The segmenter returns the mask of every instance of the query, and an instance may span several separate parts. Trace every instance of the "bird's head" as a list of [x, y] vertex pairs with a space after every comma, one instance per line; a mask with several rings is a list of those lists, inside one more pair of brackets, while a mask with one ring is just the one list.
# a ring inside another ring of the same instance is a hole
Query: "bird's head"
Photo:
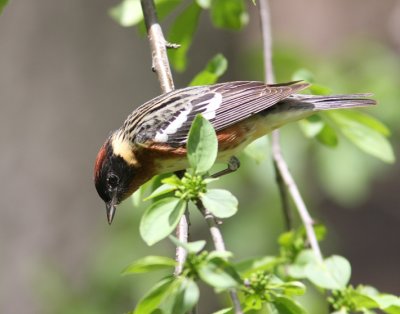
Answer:
[[138, 167], [138, 163], [133, 152], [130, 142], [118, 133], [114, 133], [105, 143], [101, 148], [96, 159], [94, 171], [94, 179], [97, 192], [106, 204], [107, 219], [110, 225], [115, 213], [116, 207], [119, 203], [131, 195], [138, 187], [135, 183], [135, 179]]

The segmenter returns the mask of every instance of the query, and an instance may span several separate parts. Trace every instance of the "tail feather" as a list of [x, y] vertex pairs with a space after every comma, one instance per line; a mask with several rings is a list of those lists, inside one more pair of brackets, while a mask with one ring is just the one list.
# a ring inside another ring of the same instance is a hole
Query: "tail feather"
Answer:
[[365, 107], [369, 106], [376, 105], [376, 101], [366, 97], [370, 97], [373, 95], [369, 93], [365, 93], [363, 94], [359, 94], [337, 95], [323, 96], [301, 95], [296, 95], [295, 97], [302, 102], [306, 103], [310, 103], [314, 106], [314, 110], [325, 110], [346, 108], [361, 107]]

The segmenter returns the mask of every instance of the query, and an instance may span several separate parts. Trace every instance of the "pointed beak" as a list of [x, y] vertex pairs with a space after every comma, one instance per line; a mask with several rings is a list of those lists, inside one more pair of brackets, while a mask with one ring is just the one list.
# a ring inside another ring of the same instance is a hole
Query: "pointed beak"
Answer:
[[112, 222], [116, 211], [116, 203], [117, 203], [115, 198], [112, 199], [112, 200], [106, 203], [106, 209], [107, 219], [110, 226]]

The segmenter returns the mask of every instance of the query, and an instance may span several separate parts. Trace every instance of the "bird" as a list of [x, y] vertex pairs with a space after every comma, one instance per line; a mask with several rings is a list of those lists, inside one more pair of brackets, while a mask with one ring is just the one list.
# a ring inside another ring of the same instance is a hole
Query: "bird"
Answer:
[[127, 198], [143, 184], [155, 175], [185, 170], [188, 166], [186, 155], [186, 145], [190, 128], [195, 116], [200, 114], [211, 123], [216, 132], [218, 143], [218, 152], [217, 161], [226, 162], [254, 140], [288, 123], [302, 119], [324, 110], [351, 108], [375, 105], [376, 101], [369, 98], [372, 94], [351, 94], [322, 96], [297, 93], [311, 85], [303, 81], [298, 81], [276, 84], [268, 84], [256, 81], [233, 81], [201, 86], [193, 86], [174, 90], [151, 99], [136, 109], [128, 116], [123, 125], [109, 136], [98, 152], [94, 168], [94, 181], [97, 192], [106, 205], [107, 220], [110, 225], [113, 220], [117, 205]]

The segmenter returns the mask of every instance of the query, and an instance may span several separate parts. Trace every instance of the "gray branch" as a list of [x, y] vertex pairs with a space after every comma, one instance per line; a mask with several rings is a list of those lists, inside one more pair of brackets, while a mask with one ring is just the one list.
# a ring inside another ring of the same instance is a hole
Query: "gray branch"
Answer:
[[152, 68], [156, 73], [158, 77], [161, 88], [164, 93], [168, 92], [174, 89], [174, 85], [171, 72], [166, 50], [166, 45], [167, 43], [165, 39], [160, 25], [158, 22], [155, 6], [153, 0], [141, 0], [141, 4], [142, 8], [147, 31], [148, 37], [150, 44], [152, 55]]
[[[313, 227], [314, 222], [309, 213], [302, 198], [298, 188], [289, 170], [286, 162], [281, 152], [279, 130], [275, 130], [272, 134], [272, 152], [278, 185], [281, 193], [283, 209], [286, 217], [289, 217], [289, 204], [286, 191], [288, 190], [291, 197], [296, 206], [303, 224], [305, 227], [308, 240], [313, 251], [318, 261], [322, 262], [323, 258], [321, 252]], [[275, 82], [272, 60], [272, 38], [269, 3], [268, 0], [259, 0], [259, 9], [264, 48], [265, 80], [269, 85]]]
[[[142, 8], [152, 55], [152, 69], [157, 74], [161, 89], [165, 93], [174, 90], [174, 85], [171, 72], [166, 49], [167, 47], [167, 43], [165, 39], [160, 25], [158, 22], [155, 6], [153, 0], [141, 0], [141, 4]], [[177, 238], [182, 242], [188, 242], [189, 218], [188, 214], [186, 214], [181, 218], [176, 231]], [[175, 274], [178, 275], [182, 272], [187, 254], [185, 250], [178, 246], [176, 249], [176, 257], [177, 265], [175, 270]]]
[[[189, 213], [187, 207], [185, 213], [180, 220], [176, 229], [176, 235], [180, 242], [186, 243], [188, 242], [189, 232], [189, 224], [190, 226]], [[177, 246], [176, 249], [175, 259], [177, 262], [174, 273], [176, 276], [182, 273], [185, 262], [186, 261], [187, 253], [186, 249], [180, 246]]]

